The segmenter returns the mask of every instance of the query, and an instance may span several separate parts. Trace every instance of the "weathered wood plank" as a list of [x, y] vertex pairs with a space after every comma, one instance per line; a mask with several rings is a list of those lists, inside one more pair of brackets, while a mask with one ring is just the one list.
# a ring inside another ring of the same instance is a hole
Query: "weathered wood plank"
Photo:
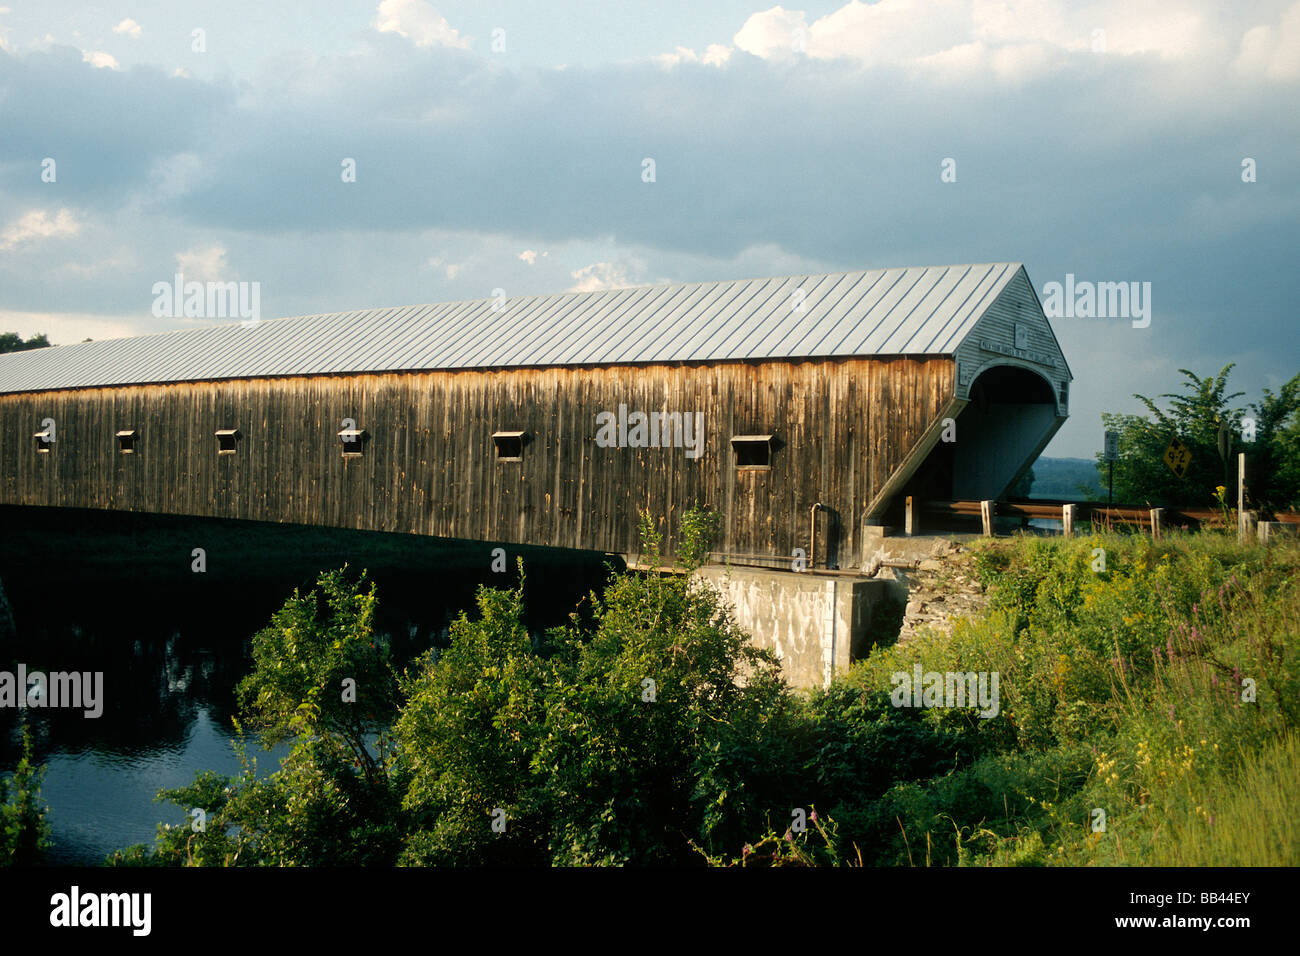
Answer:
[[[809, 545], [808, 509], [820, 499], [834, 514], [823, 519], [819, 551], [832, 547], [841, 558], [859, 552], [862, 512], [954, 393], [954, 364], [949, 358], [889, 358], [813, 361], [323, 376], [123, 387], [0, 396], [0, 499], [7, 503], [122, 509], [303, 523], [637, 554], [637, 509], [646, 508], [671, 532], [685, 509], [698, 501], [725, 514], [720, 552], [786, 557]], [[683, 448], [603, 448], [596, 445], [596, 414], [617, 411], [621, 403], [630, 411], [704, 413], [703, 454], [692, 460]], [[781, 442], [768, 470], [737, 469], [730, 441], [734, 434], [770, 434]], [[497, 462], [491, 434], [517, 428], [530, 433], [522, 462]], [[360, 458], [343, 459], [339, 431], [348, 417], [371, 436]], [[32, 436], [46, 416], [56, 419], [58, 440], [51, 454], [37, 454]], [[120, 455], [113, 435], [122, 427], [140, 432], [137, 454]], [[236, 455], [217, 455], [218, 428], [240, 429]]]

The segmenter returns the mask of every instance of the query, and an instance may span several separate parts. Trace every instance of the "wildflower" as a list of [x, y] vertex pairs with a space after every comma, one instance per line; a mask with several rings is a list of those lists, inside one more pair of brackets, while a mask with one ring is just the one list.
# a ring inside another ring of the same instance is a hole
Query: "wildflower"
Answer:
[[791, 831], [787, 830], [784, 836], [784, 839], [789, 842], [793, 842], [793, 839]]
[[746, 844], [743, 849], [742, 856], [747, 856], [753, 852], [751, 845]]
[[815, 810], [810, 813], [810, 821], [816, 822], [818, 818], [817, 814], [816, 814]]

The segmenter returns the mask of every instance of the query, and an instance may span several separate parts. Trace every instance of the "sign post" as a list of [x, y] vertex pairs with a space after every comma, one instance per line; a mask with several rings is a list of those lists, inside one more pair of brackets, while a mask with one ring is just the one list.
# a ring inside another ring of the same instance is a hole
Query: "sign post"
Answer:
[[1247, 532], [1247, 519], [1244, 507], [1244, 494], [1246, 471], [1246, 456], [1244, 452], [1238, 455], [1238, 530], [1239, 544], [1245, 545]]
[[1108, 493], [1108, 510], [1111, 506], [1113, 499], [1113, 479], [1114, 463], [1118, 456], [1118, 432], [1111, 430], [1106, 430], [1104, 438], [1104, 459], [1108, 462], [1109, 468]]

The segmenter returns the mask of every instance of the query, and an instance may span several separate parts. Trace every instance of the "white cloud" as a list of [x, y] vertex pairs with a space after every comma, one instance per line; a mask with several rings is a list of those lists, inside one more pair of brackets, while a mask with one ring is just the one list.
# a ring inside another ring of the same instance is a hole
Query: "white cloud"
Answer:
[[83, 51], [83, 61], [89, 63], [97, 68], [119, 69], [119, 62], [110, 54], [103, 51]]
[[720, 67], [726, 63], [734, 49], [723, 44], [710, 44], [702, 55], [687, 47], [677, 47], [673, 53], [664, 54], [653, 57], [654, 61], [666, 68], [671, 68], [683, 62], [698, 63]]
[[458, 48], [468, 48], [470, 44], [469, 38], [463, 38], [426, 0], [382, 0], [377, 11], [376, 29], [380, 32], [393, 32], [412, 41], [416, 46], [429, 47], [434, 45]]
[[201, 281], [229, 281], [234, 278], [226, 258], [227, 252], [224, 246], [217, 244], [204, 248], [197, 248], [175, 254], [177, 269], [189, 279]]
[[1300, 78], [1300, 2], [1296, 2], [1282, 14], [1276, 27], [1265, 25], [1254, 26], [1242, 36], [1239, 53], [1233, 65], [1237, 70], [1248, 74], [1261, 75], [1275, 81], [1288, 81]]
[[[578, 281], [566, 291], [571, 292], [587, 292], [626, 287], [638, 284], [629, 277], [629, 264], [624, 262], [598, 262], [571, 272], [571, 277]], [[630, 267], [636, 269], [642, 267], [639, 262]]]
[[733, 39], [735, 46], [744, 51], [765, 59], [775, 59], [792, 57], [798, 52], [804, 52], [808, 38], [806, 15], [803, 11], [787, 11], [779, 5], [768, 10], [751, 15]]
[[[1168, 61], [1219, 56], [1225, 45], [1222, 9], [1209, 0], [1154, 0], [1141, 4], [1112, 0], [1079, 3], [1074, 0], [880, 0], [874, 3], [852, 1], [808, 25], [805, 13], [777, 6], [750, 16], [733, 39], [736, 47], [766, 60], [792, 59], [802, 54], [815, 59], [848, 59], [871, 65], [912, 66], [947, 74], [979, 72], [1013, 80], [1035, 75], [1066, 64], [1068, 54], [1155, 55]], [[1243, 48], [1243, 57], [1274, 77], [1288, 77], [1300, 67], [1300, 3], [1284, 14], [1278, 28], [1264, 27]]]
[[129, 36], [134, 39], [138, 39], [141, 36], [142, 28], [137, 22], [130, 18], [126, 18], [114, 27], [112, 32], [116, 34], [125, 35]]
[[534, 265], [539, 257], [544, 258], [548, 256], [550, 252], [544, 252], [538, 253], [537, 251], [529, 249], [524, 251], [519, 254], [518, 258], [526, 263], [530, 266]]
[[701, 62], [710, 65], [721, 65], [728, 61], [733, 51], [732, 48], [723, 44], [710, 44], [706, 49], [704, 54], [701, 58]]
[[53, 238], [65, 238], [77, 235], [81, 229], [81, 225], [67, 208], [62, 208], [52, 217], [44, 210], [33, 210], [25, 214], [0, 234], [0, 249], [9, 250], [29, 241]]

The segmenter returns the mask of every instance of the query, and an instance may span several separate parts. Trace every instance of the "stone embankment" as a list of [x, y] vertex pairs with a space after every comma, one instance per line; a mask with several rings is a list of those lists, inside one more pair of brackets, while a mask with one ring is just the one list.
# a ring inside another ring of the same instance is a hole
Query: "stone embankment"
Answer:
[[880, 554], [873, 562], [876, 577], [894, 582], [891, 588], [893, 598], [906, 605], [898, 639], [900, 643], [914, 637], [921, 628], [928, 627], [945, 632], [951, 632], [953, 618], [978, 615], [987, 605], [987, 597], [975, 571], [973, 557], [968, 549], [953, 540], [935, 538], [924, 556], [917, 556], [914, 548], [906, 558]]

